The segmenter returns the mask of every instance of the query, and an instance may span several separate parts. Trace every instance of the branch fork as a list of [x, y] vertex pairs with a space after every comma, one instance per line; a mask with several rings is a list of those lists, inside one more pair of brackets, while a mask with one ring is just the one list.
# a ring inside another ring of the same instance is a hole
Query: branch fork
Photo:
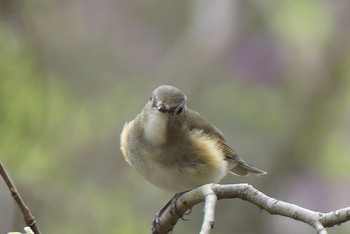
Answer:
[[231, 184], [227, 185], [213, 184], [207, 184], [192, 190], [185, 193], [176, 200], [174, 206], [175, 204], [177, 211], [175, 215], [171, 210], [171, 206], [166, 208], [159, 217], [158, 228], [152, 227], [152, 234], [165, 234], [171, 232], [179, 219], [190, 209], [197, 204], [203, 202], [205, 203], [203, 221], [200, 234], [209, 234], [214, 227], [215, 222], [214, 217], [217, 200], [231, 198], [237, 198], [245, 200], [270, 213], [270, 214], [284, 216], [303, 222], [314, 228], [317, 232], [317, 234], [327, 234], [326, 228], [334, 226], [350, 220], [350, 207], [345, 208], [327, 213], [316, 212], [299, 206], [272, 198], [264, 194], [250, 185], [246, 184]]

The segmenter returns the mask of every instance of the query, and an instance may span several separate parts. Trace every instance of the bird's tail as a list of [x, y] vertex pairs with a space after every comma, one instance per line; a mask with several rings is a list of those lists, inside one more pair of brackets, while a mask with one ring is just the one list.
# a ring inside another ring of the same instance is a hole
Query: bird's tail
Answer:
[[264, 175], [268, 173], [264, 171], [253, 166], [249, 164], [244, 162], [240, 162], [234, 167], [230, 170], [230, 172], [236, 175], [242, 176], [246, 176], [250, 174], [254, 174], [258, 176]]

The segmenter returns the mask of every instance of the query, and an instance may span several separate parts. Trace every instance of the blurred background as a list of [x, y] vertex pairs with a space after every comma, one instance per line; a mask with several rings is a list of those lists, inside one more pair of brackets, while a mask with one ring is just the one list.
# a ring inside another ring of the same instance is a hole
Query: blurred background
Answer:
[[[162, 84], [171, 84], [183, 90], [188, 98], [188, 106], [200, 112], [223, 131], [231, 145], [249, 162], [269, 172], [267, 176], [240, 178], [228, 175], [222, 183], [250, 183], [267, 195], [317, 211], [326, 212], [350, 205], [350, 15], [350, 1], [256, 0], [208, 0], [148, 1], [106, 0], [44, 1], [0, 0], [0, 159], [6, 167], [20, 192], [35, 216], [42, 233], [149, 233], [152, 217], [173, 195], [151, 185], [126, 164], [119, 148], [119, 136], [124, 122], [134, 118], [148, 100], [153, 89]], [[213, 233], [223, 234], [230, 233], [252, 234], [257, 233], [315, 233], [310, 227], [293, 220], [271, 215], [246, 202], [236, 199], [219, 201], [216, 213], [216, 224]], [[23, 230], [23, 220], [5, 185], [0, 182], [0, 233]], [[201, 223], [203, 205], [194, 208], [187, 222], [180, 220], [173, 233], [198, 233]], [[350, 223], [332, 228], [331, 233], [337, 234], [350, 233]]]

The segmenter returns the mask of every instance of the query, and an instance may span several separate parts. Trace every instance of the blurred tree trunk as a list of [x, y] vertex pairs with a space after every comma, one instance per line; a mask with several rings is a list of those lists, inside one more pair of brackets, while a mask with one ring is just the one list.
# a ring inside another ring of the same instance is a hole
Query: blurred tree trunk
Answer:
[[23, 9], [23, 5], [24, 1], [18, 0], [0, 0], [0, 17], [7, 23], [11, 25], [11, 29], [14, 29], [20, 31], [21, 29], [22, 20], [22, 16], [21, 14]]
[[211, 68], [217, 59], [225, 53], [231, 45], [235, 33], [236, 11], [236, 2], [229, 0], [220, 0], [216, 1], [206, 0], [195, 0], [190, 2], [190, 17], [187, 28], [169, 51], [155, 72], [158, 81], [165, 83], [175, 80], [180, 81], [184, 87], [196, 83], [198, 86], [197, 78], [204, 77], [208, 70], [208, 65]]

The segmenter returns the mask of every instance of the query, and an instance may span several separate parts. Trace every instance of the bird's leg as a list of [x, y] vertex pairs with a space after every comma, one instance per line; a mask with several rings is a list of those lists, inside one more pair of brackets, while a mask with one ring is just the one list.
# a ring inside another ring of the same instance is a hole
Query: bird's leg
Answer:
[[168, 205], [171, 205], [171, 209], [170, 212], [173, 216], [178, 215], [176, 216], [181, 216], [181, 215], [178, 210], [176, 206], [177, 201], [180, 196], [181, 198], [181, 194], [182, 195], [188, 191], [186, 191], [184, 192], [178, 193], [174, 195], [172, 199], [168, 202]]
[[[159, 226], [160, 220], [160, 218], [165, 211], [170, 205], [171, 207], [170, 214], [174, 215], [173, 216], [177, 215], [182, 217], [180, 218], [186, 221], [188, 220], [184, 219], [178, 210], [176, 206], [176, 203], [179, 197], [183, 196], [182, 195], [191, 190], [187, 190], [187, 191], [176, 193], [171, 200], [169, 200], [167, 204], [158, 212], [156, 214], [152, 223], [153, 223], [153, 229], [160, 230], [160, 224]], [[192, 209], [189, 210], [191, 211], [184, 214], [187, 215], [191, 213]], [[157, 233], [153, 231], [151, 231], [154, 233]]]

